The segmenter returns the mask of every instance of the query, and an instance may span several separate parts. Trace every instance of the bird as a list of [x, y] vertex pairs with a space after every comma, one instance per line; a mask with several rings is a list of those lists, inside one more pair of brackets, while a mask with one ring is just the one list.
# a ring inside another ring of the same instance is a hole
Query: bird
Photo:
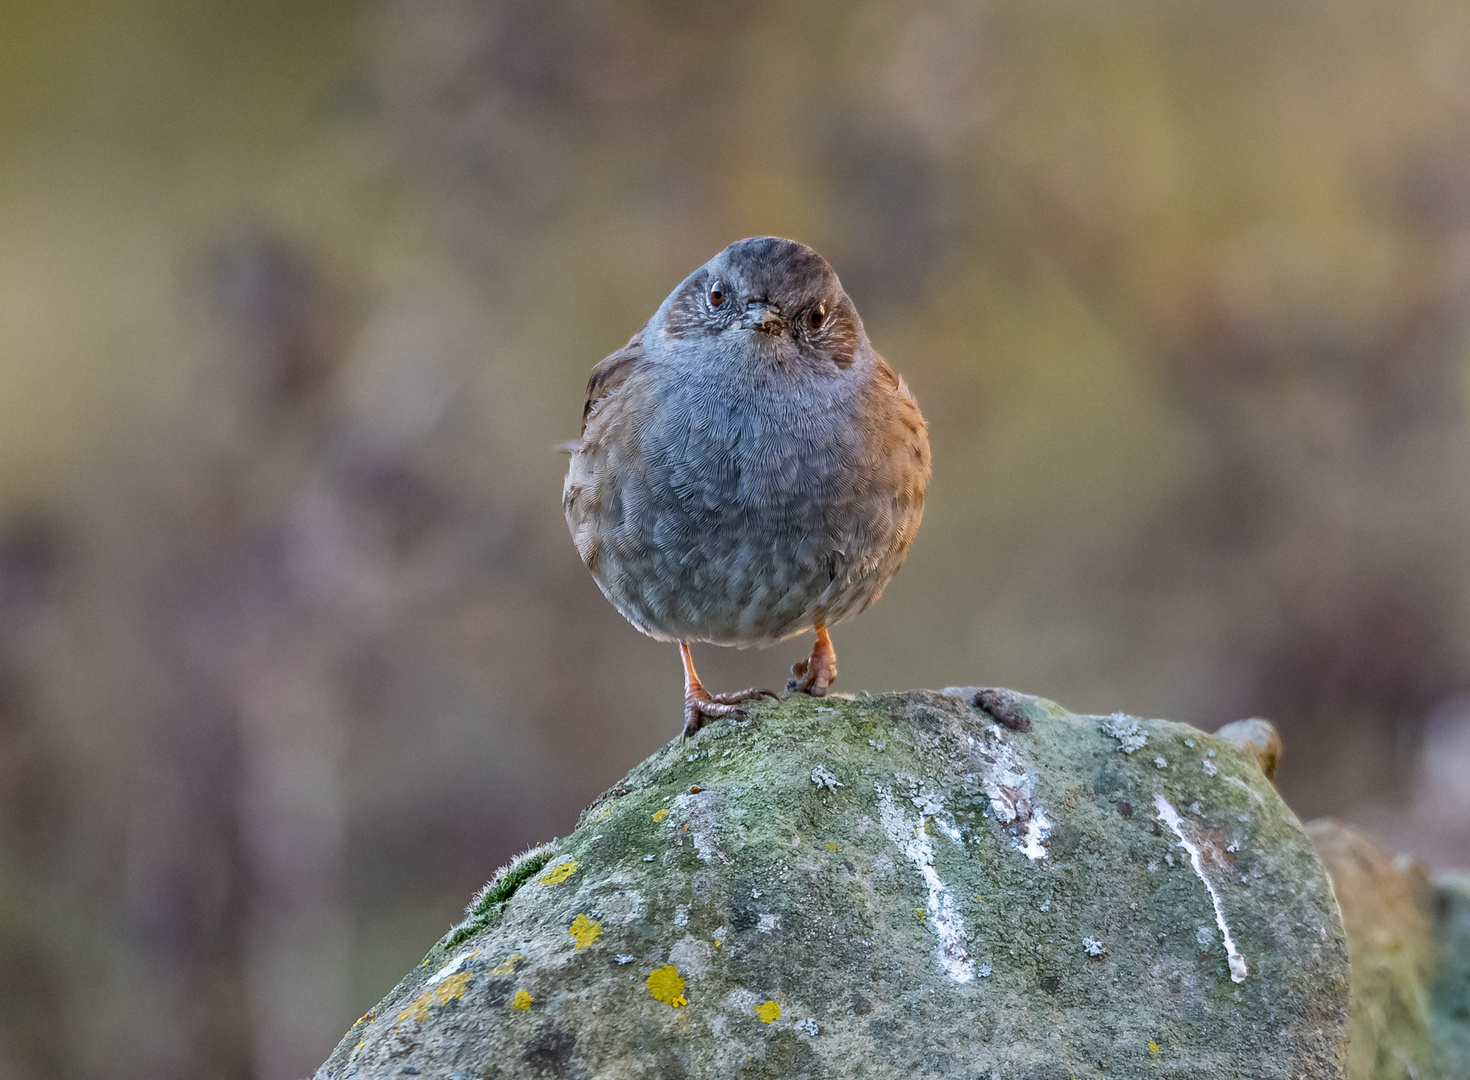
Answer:
[[871, 606], [902, 565], [920, 524], [931, 467], [927, 423], [906, 384], [871, 345], [857, 310], [828, 261], [806, 244], [773, 235], [733, 242], [682, 281], [626, 344], [594, 365], [587, 385], [580, 438], [566, 445], [571, 457], [563, 488], [563, 510], [578, 553], [604, 595], [634, 628], [657, 640], [679, 644], [684, 677], [684, 740], [714, 718], [749, 719], [744, 704], [776, 694], [762, 688], [711, 694], [697, 677], [690, 643], [745, 647], [771, 644], [810, 630], [817, 636], [809, 656], [794, 663], [786, 691], [823, 697], [838, 674], [829, 627]]

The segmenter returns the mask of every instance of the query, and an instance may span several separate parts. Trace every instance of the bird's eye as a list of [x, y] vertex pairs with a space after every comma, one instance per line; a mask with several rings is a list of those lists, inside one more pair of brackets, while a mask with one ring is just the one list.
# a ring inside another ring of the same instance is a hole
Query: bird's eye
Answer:
[[813, 328], [819, 328], [825, 320], [827, 313], [826, 304], [822, 302], [812, 309], [808, 316], [809, 325]]
[[718, 307], [722, 305], [725, 299], [725, 293], [722, 281], [717, 280], [711, 287], [709, 294], [709, 302], [714, 307]]

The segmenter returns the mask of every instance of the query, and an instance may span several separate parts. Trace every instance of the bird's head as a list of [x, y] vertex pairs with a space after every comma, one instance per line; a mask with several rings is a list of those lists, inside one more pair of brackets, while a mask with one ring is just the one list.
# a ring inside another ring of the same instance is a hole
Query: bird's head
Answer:
[[810, 247], [789, 239], [767, 236], [734, 242], [682, 282], [668, 300], [664, 324], [665, 333], [674, 338], [705, 338], [717, 336], [741, 343], [770, 360], [844, 369], [851, 367], [862, 335], [862, 324], [853, 305], [828, 262]]

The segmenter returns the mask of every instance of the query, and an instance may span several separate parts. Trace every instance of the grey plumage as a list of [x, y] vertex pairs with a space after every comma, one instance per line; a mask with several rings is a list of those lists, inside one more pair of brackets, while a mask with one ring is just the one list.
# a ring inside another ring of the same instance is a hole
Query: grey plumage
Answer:
[[870, 345], [856, 311], [825, 259], [796, 241], [764, 236], [734, 243], [683, 281], [625, 347], [597, 364], [589, 381], [581, 438], [575, 442], [562, 496], [565, 514], [579, 553], [607, 598], [639, 630], [661, 640], [743, 646], [771, 642], [857, 614], [875, 600], [902, 563], [919, 525], [930, 467], [926, 425], [907, 387]]

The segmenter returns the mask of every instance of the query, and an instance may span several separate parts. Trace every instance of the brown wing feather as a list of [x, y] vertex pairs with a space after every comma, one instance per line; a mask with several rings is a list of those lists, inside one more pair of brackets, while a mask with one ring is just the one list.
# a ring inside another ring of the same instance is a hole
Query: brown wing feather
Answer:
[[642, 342], [644, 332], [641, 328], [624, 346], [595, 364], [588, 382], [582, 420], [582, 431], [585, 435], [587, 422], [595, 406], [624, 383], [644, 354]]

